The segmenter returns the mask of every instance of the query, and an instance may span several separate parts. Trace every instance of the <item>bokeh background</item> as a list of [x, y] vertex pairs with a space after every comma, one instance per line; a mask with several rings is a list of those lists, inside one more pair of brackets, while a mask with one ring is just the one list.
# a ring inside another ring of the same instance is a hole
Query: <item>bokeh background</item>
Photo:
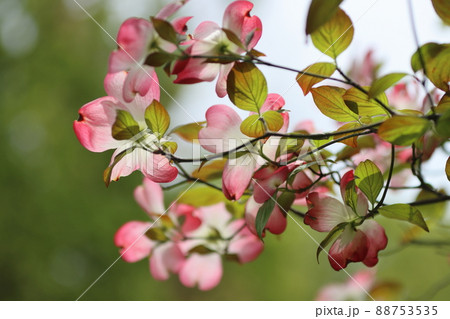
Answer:
[[[71, 127], [80, 106], [104, 94], [103, 79], [106, 73], [108, 56], [116, 44], [71, 0], [0, 0], [0, 9], [0, 300], [75, 300], [118, 256], [118, 250], [113, 244], [113, 235], [122, 224], [130, 220], [145, 220], [145, 215], [133, 200], [132, 192], [142, 179], [138, 172], [106, 189], [102, 181], [102, 172], [109, 161], [111, 153], [97, 154], [88, 152], [77, 141]], [[212, 291], [204, 292], [183, 287], [175, 276], [163, 283], [151, 279], [146, 261], [128, 264], [120, 260], [83, 296], [82, 300], [313, 300], [321, 286], [331, 282], [345, 282], [348, 278], [345, 273], [332, 271], [323, 255], [320, 265], [315, 260], [316, 244], [291, 220], [288, 229], [282, 236], [268, 236], [265, 251], [256, 261], [243, 266], [227, 262], [221, 284]], [[386, 226], [390, 242], [377, 267], [377, 275], [381, 293], [385, 298], [450, 300], [449, 246], [444, 244], [449, 237], [448, 228], [442, 227], [427, 238], [444, 242], [441, 246], [410, 246], [398, 250], [401, 237], [408, 226], [394, 222]], [[347, 0], [343, 6], [355, 22], [356, 32], [353, 46], [342, 56], [342, 65], [347, 68], [354, 59], [361, 58], [368, 48], [374, 48], [378, 58], [385, 62], [384, 71], [409, 71], [409, 57], [415, 50], [406, 8], [406, 1], [365, 1]], [[254, 13], [261, 17], [265, 29], [258, 49], [266, 53], [271, 61], [300, 68], [317, 61], [321, 56], [306, 40], [303, 31], [309, 1], [257, 1]], [[78, 0], [80, 4], [114, 37], [122, 21], [129, 16], [149, 17], [169, 1]], [[330, 123], [312, 108], [311, 101], [303, 97], [298, 87], [292, 87], [294, 74], [277, 71], [268, 74], [270, 90], [284, 95], [295, 119], [315, 118], [320, 129], [329, 129]], [[165, 76], [161, 76], [162, 86], [176, 99], [180, 101], [200, 120], [208, 106], [218, 103], [230, 103], [214, 96], [210, 83], [176, 89]], [[420, 40], [444, 42], [450, 39], [449, 28], [441, 25], [431, 6], [431, 1], [415, 1]], [[189, 25], [191, 29], [206, 18], [220, 23], [224, 8], [232, 1], [192, 0], [179, 14], [196, 16]], [[174, 123], [186, 121], [186, 117], [169, 97], [163, 94], [162, 101], [174, 116]], [[429, 171], [431, 180], [442, 181], [441, 156]], [[351, 273], [361, 269], [361, 265], [350, 265], [347, 269]], [[412, 199], [414, 194], [399, 195], [404, 200]], [[309, 230], [319, 241], [323, 236]], [[169, 194], [168, 199], [177, 195]]]

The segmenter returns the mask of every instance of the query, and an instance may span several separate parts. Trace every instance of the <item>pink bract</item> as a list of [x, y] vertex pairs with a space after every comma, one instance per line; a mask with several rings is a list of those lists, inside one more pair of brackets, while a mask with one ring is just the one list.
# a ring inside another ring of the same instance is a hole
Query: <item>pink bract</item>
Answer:
[[[159, 88], [158, 83], [154, 83], [144, 96], [138, 96], [128, 104], [122, 97], [122, 90], [128, 74], [124, 71], [106, 75], [105, 81], [105, 89], [109, 96], [98, 99], [83, 106], [79, 111], [80, 118], [74, 122], [73, 127], [77, 138], [84, 147], [93, 152], [102, 152], [109, 149], [116, 149], [111, 160], [111, 165], [121, 153], [125, 154], [112, 169], [110, 180], [115, 182], [122, 176], [126, 176], [139, 169], [147, 177], [156, 182], [169, 182], [176, 178], [178, 171], [165, 156], [152, 153], [140, 147], [142, 143], [150, 147], [158, 143], [154, 135], [148, 132], [144, 117], [146, 108], [155, 100], [159, 100]], [[117, 117], [118, 111], [127, 111], [139, 125], [140, 133], [129, 139], [115, 139], [112, 134], [112, 129]]]
[[[304, 219], [304, 223], [321, 232], [329, 232], [335, 227], [340, 224], [347, 223], [342, 232], [330, 248], [328, 255], [330, 264], [336, 271], [345, 268], [351, 262], [362, 262], [367, 266], [371, 267], [377, 264], [378, 260], [378, 252], [386, 247], [387, 243], [387, 238], [383, 228], [375, 221], [371, 219], [364, 221], [362, 225], [354, 227], [352, 223], [365, 216], [368, 211], [368, 201], [358, 188], [357, 193], [358, 198], [355, 212], [350, 207], [335, 199], [315, 192], [311, 193], [307, 196], [308, 205], [309, 209]], [[345, 202], [345, 193], [346, 185], [354, 179], [353, 171], [349, 171], [341, 178], [341, 194]]]
[[[228, 39], [227, 35], [218, 24], [209, 21], [203, 22], [195, 29], [189, 48], [185, 51], [192, 56], [219, 56], [233, 54], [240, 55], [252, 49], [256, 45], [260, 38], [262, 33], [262, 24], [259, 18], [255, 16], [250, 16], [250, 12], [253, 7], [252, 3], [248, 1], [235, 1], [228, 6], [224, 14], [223, 21], [223, 28], [232, 32], [237, 36], [246, 48], [246, 50], [239, 47]], [[180, 61], [175, 64], [173, 72], [177, 77], [174, 83], [187, 84], [191, 84], [206, 81], [213, 81], [218, 75], [218, 80], [216, 86], [216, 92], [219, 97], [223, 97], [227, 94], [226, 89], [226, 80], [229, 73], [233, 67], [234, 62], [226, 64], [211, 63], [207, 63], [205, 58], [188, 58], [188, 59]]]

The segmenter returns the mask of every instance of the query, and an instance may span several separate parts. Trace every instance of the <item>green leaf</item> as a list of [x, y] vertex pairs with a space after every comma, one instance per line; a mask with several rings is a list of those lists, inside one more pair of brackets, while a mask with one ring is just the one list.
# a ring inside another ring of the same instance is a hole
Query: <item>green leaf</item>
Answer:
[[446, 138], [450, 138], [450, 108], [444, 112], [438, 120], [436, 124], [436, 130], [438, 134], [442, 137]]
[[328, 143], [332, 141], [333, 141], [333, 137], [331, 136], [326, 139], [315, 140], [311, 140], [310, 143], [314, 145], [317, 148], [323, 146], [323, 145]]
[[277, 204], [280, 208], [283, 213], [287, 213], [291, 207], [296, 197], [296, 194], [292, 192], [286, 191], [285, 191], [281, 193], [281, 194], [277, 199]]
[[442, 51], [445, 47], [442, 45], [432, 42], [423, 45], [412, 55], [411, 60], [411, 66], [414, 72], [416, 72], [423, 69], [422, 60], [421, 62], [419, 51], [419, 49], [424, 60], [426, 67], [427, 61], [428, 61], [432, 59]]
[[419, 117], [405, 116], [395, 116], [390, 118], [381, 124], [378, 130], [378, 135], [384, 140], [391, 143], [396, 145], [409, 146], [420, 138], [430, 128], [431, 124], [428, 120]]
[[153, 133], [157, 133], [161, 136], [163, 136], [167, 130], [170, 124], [170, 117], [163, 105], [156, 100], [153, 101], [147, 108], [145, 111], [145, 121], [148, 127]]
[[191, 188], [184, 192], [176, 202], [179, 203], [188, 205], [196, 207], [207, 206], [213, 205], [226, 200], [225, 196], [219, 190], [212, 188], [208, 186], [201, 186], [199, 187]]
[[176, 142], [172, 141], [167, 141], [163, 143], [161, 145], [164, 151], [169, 152], [167, 153], [173, 154], [177, 151], [178, 147], [178, 144]]
[[175, 60], [176, 56], [167, 52], [155, 52], [148, 55], [144, 63], [146, 65], [148, 65], [154, 67], [159, 67], [164, 65]]
[[114, 139], [119, 140], [127, 140], [140, 133], [139, 123], [137, 123], [129, 112], [122, 110], [118, 110], [117, 113], [116, 120], [112, 127], [112, 135]]
[[[304, 71], [309, 73], [316, 74], [322, 76], [329, 77], [335, 72], [336, 68], [335, 64], [331, 63], [316, 63], [307, 67]], [[301, 88], [305, 96], [309, 93], [311, 88], [316, 84], [324, 80], [324, 79], [317, 77], [311, 76], [303, 73], [299, 73], [296, 78], [297, 82]]]
[[197, 123], [192, 123], [176, 127], [171, 132], [171, 134], [175, 134], [182, 138], [184, 140], [188, 142], [195, 143], [199, 143], [198, 140], [198, 135], [201, 129], [204, 128], [204, 124], [206, 124], [206, 122], [201, 122]]
[[257, 137], [261, 136], [265, 134], [265, 129], [263, 121], [262, 123], [262, 118], [257, 114], [253, 114], [248, 117], [241, 123], [240, 128], [241, 132], [246, 135], [250, 137]]
[[213, 161], [212, 161], [206, 164], [200, 168], [196, 169], [192, 174], [193, 177], [202, 180], [206, 181], [221, 178], [222, 176], [224, 167], [227, 161], [227, 159], [221, 159]]
[[256, 232], [260, 239], [262, 239], [262, 235], [265, 227], [272, 212], [275, 206], [275, 201], [273, 197], [272, 197], [266, 201], [259, 209], [256, 216], [255, 223]]
[[446, 175], [448, 180], [450, 181], [450, 157], [449, 157], [446, 162], [445, 171]]
[[358, 197], [355, 186], [355, 180], [353, 180], [347, 183], [345, 190], [345, 198], [344, 198], [346, 205], [347, 205], [352, 208], [353, 211], [357, 214], [358, 214], [357, 210], [358, 202]]
[[281, 114], [278, 112], [271, 110], [270, 110], [263, 113], [262, 116], [266, 124], [268, 130], [272, 132], [277, 132], [282, 128], [284, 124], [284, 120]]
[[379, 78], [374, 81], [373, 82], [371, 86], [368, 94], [369, 98], [373, 98], [384, 92], [389, 88], [395, 84], [408, 74], [405, 73], [390, 73]]
[[230, 99], [234, 105], [241, 109], [259, 113], [259, 110], [266, 100], [268, 93], [267, 83], [263, 74], [254, 64], [246, 62], [236, 62], [227, 79], [227, 92]]
[[355, 171], [355, 179], [356, 185], [367, 197], [369, 201], [373, 204], [375, 204], [378, 195], [383, 187], [384, 179], [383, 181], [383, 176], [380, 170], [372, 161], [368, 159], [358, 165]]
[[443, 95], [438, 104], [436, 107], [435, 111], [442, 114], [446, 112], [448, 110], [450, 110], [450, 93], [445, 93], [447, 94]]
[[176, 44], [178, 43], [177, 34], [171, 23], [161, 19], [159, 19], [152, 17], [151, 20], [154, 27], [159, 36], [163, 39], [172, 43]]
[[169, 239], [162, 228], [157, 227], [153, 227], [149, 229], [145, 234], [148, 238], [154, 241], [164, 242], [169, 240]]
[[379, 208], [378, 210], [381, 215], [388, 218], [400, 220], [407, 221], [411, 223], [420, 227], [426, 231], [429, 232], [427, 225], [420, 211], [416, 208], [407, 204], [394, 204]]
[[432, 0], [432, 3], [435, 10], [438, 15], [443, 21], [445, 24], [450, 25], [450, 2], [447, 0]]
[[347, 223], [341, 223], [337, 225], [328, 233], [328, 234], [324, 240], [320, 243], [316, 253], [316, 257], [318, 264], [319, 262], [319, 256], [322, 251], [333, 241], [343, 232]]
[[251, 115], [242, 122], [240, 128], [242, 133], [250, 137], [259, 137], [263, 135], [268, 131], [276, 132], [280, 130], [284, 124], [284, 120], [281, 114], [275, 111], [270, 110], [265, 112], [260, 116], [256, 114]]
[[345, 90], [341, 88], [332, 86], [321, 86], [321, 87], [310, 89], [315, 103], [321, 112], [328, 117], [335, 120], [343, 122], [356, 121], [359, 119], [358, 114], [354, 113], [345, 103], [343, 99], [343, 95]]
[[428, 78], [438, 88], [446, 92], [449, 91], [450, 73], [450, 69], [448, 66], [448, 62], [450, 59], [450, 45], [448, 44], [427, 43], [418, 49], [411, 58], [411, 66], [415, 72], [424, 68], [423, 67], [422, 62], [420, 58], [419, 51], [421, 52], [424, 62]]
[[354, 30], [351, 19], [347, 15], [342, 9], [338, 9], [331, 19], [311, 34], [312, 41], [315, 47], [325, 54], [334, 59], [346, 49], [351, 43], [353, 38]]
[[[353, 122], [345, 124], [338, 129], [337, 132], [342, 131], [344, 131], [354, 129], [361, 127], [361, 125], [357, 122]], [[341, 141], [341, 143], [343, 143], [351, 147], [357, 147], [357, 142], [358, 136], [354, 136], [347, 139]], [[333, 139], [336, 140], [343, 137], [354, 134], [352, 133], [345, 133], [343, 134], [334, 136]]]
[[[361, 116], [372, 116], [387, 115], [388, 113], [378, 102], [373, 99], [369, 99], [367, 94], [355, 88], [349, 88], [343, 96], [344, 101], [349, 108], [353, 110], [356, 109], [358, 114]], [[388, 99], [384, 93], [381, 93], [377, 98], [386, 105], [389, 105]], [[370, 87], [362, 87], [369, 92]]]
[[312, 0], [309, 8], [306, 25], [306, 36], [312, 33], [318, 29], [324, 24], [330, 20], [337, 11], [339, 7], [343, 0]]

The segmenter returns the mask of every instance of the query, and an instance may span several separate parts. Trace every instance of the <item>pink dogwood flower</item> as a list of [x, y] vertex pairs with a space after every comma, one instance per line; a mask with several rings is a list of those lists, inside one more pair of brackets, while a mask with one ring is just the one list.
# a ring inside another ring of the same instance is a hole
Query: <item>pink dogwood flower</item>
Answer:
[[[248, 51], [252, 50], [259, 40], [262, 34], [262, 24], [260, 20], [257, 16], [250, 16], [250, 12], [253, 7], [252, 3], [248, 1], [235, 1], [229, 5], [225, 11], [223, 19], [223, 29], [217, 24], [210, 21], [202, 22], [195, 30], [191, 40], [186, 43], [190, 45], [185, 52], [192, 56], [209, 56], [240, 55]], [[234, 62], [224, 64], [216, 63], [207, 63], [205, 58], [190, 58], [176, 62], [172, 73], [178, 75], [174, 83], [187, 84], [191, 84], [206, 81], [213, 81], [218, 75], [218, 79], [216, 87], [216, 92], [219, 97], [223, 97], [227, 94], [226, 89], [226, 80], [230, 71], [234, 67]], [[229, 39], [224, 29], [233, 32], [245, 47], [245, 49], [239, 46]]]
[[123, 225], [116, 233], [114, 239], [115, 245], [120, 248], [121, 257], [127, 262], [135, 262], [148, 257], [152, 276], [158, 280], [167, 280], [171, 273], [178, 274], [182, 284], [188, 287], [193, 287], [197, 285], [200, 290], [210, 290], [219, 284], [223, 273], [222, 262], [222, 255], [232, 257], [240, 263], [247, 263], [257, 258], [263, 249], [263, 245], [259, 239], [248, 230], [243, 219], [233, 220], [231, 215], [226, 209], [224, 203], [203, 207], [195, 208], [189, 205], [173, 203], [166, 211], [164, 207], [162, 190], [160, 186], [145, 177], [143, 184], [135, 189], [134, 195], [137, 202], [148, 215], [152, 222], [131, 221]]
[[[186, 205], [172, 205], [166, 213], [163, 201], [163, 193], [159, 184], [152, 182], [150, 179], [144, 178], [143, 185], [136, 187], [134, 194], [135, 198], [138, 203], [149, 216], [152, 222], [130, 221], [119, 228], [114, 237], [114, 244], [119, 247], [122, 259], [127, 262], [136, 262], [149, 256], [149, 261], [150, 271], [153, 277], [158, 280], [168, 280], [170, 273], [178, 274], [185, 260], [185, 257], [178, 245], [178, 241], [183, 237], [178, 229], [186, 230], [190, 231], [200, 226], [201, 221], [192, 216], [193, 208]], [[180, 217], [184, 218], [184, 222], [180, 224]]]
[[[203, 148], [213, 153], [222, 153], [236, 148], [249, 142], [251, 138], [241, 132], [240, 126], [242, 122], [240, 117], [232, 108], [225, 105], [214, 105], [208, 109], [206, 113], [207, 127], [203, 128], [199, 133], [199, 142]], [[275, 160], [280, 137], [270, 137], [267, 141], [258, 143], [255, 146], [249, 145], [241, 151], [248, 151], [244, 155], [228, 160], [223, 170], [222, 185], [223, 191], [226, 197], [231, 200], [237, 200], [243, 195], [249, 184], [255, 170], [267, 162], [259, 154], [260, 149], [270, 159]], [[285, 102], [279, 94], [269, 94], [264, 104], [260, 109], [261, 114], [267, 111], [272, 110], [276, 111], [281, 109]], [[280, 132], [286, 132], [289, 121], [289, 115], [283, 111], [284, 126], [280, 129]]]
[[[329, 232], [338, 225], [345, 223], [343, 231], [332, 245], [329, 251], [328, 258], [333, 269], [338, 270], [345, 268], [351, 262], [363, 262], [366, 266], [371, 267], [377, 264], [378, 260], [378, 252], [386, 247], [387, 243], [387, 239], [383, 227], [375, 221], [371, 219], [365, 220], [359, 227], [352, 224], [359, 221], [368, 213], [368, 200], [358, 188], [356, 211], [336, 199], [327, 196], [323, 196], [316, 192], [310, 193], [307, 197], [309, 209], [303, 222], [319, 232]], [[354, 179], [353, 171], [349, 171], [342, 177], [341, 184], [341, 194], [344, 202], [347, 184]]]
[[[245, 216], [248, 228], [256, 235], [257, 235], [255, 221], [259, 209], [267, 200], [274, 200], [273, 195], [277, 192], [277, 197], [281, 195], [281, 191], [277, 191], [279, 187], [287, 188], [292, 191], [298, 191], [292, 199], [292, 203], [305, 197], [312, 189], [310, 189], [313, 183], [303, 170], [296, 174], [291, 184], [286, 182], [289, 175], [294, 169], [304, 163], [295, 162], [279, 168], [278, 169], [270, 166], [262, 168], [255, 173], [253, 177], [253, 194], [248, 200], [246, 205]], [[287, 225], [286, 212], [286, 207], [280, 207], [277, 200], [274, 208], [263, 231], [266, 230], [274, 234], [279, 234], [283, 233]]]
[[155, 153], [168, 140], [156, 134], [148, 129], [145, 119], [145, 109], [155, 100], [159, 100], [160, 94], [158, 82], [153, 82], [144, 96], [137, 96], [129, 103], [124, 100], [122, 93], [127, 77], [127, 72], [123, 71], [106, 75], [104, 84], [108, 96], [97, 99], [83, 106], [79, 111], [79, 119], [73, 125], [76, 136], [84, 147], [93, 152], [101, 152], [111, 149], [115, 149], [110, 166], [110, 176], [105, 176], [105, 182], [118, 180], [122, 176], [126, 176], [137, 170], [141, 170], [145, 176], [158, 183], [169, 182], [176, 178], [178, 171], [165, 156]]
[[[194, 238], [180, 243], [181, 250], [188, 256], [180, 271], [180, 280], [182, 284], [188, 287], [194, 287], [196, 284], [200, 290], [209, 290], [218, 285], [222, 277], [223, 272], [222, 265], [222, 255], [232, 256], [241, 263], [247, 263], [257, 258], [263, 249], [263, 245], [259, 238], [251, 233], [246, 226], [243, 219], [233, 220], [231, 215], [226, 209], [224, 203], [220, 203], [215, 205], [206, 207], [202, 207], [196, 210], [193, 215], [202, 221], [202, 225], [187, 235], [187, 238]], [[202, 247], [198, 253], [198, 247]]]
[[[123, 89], [123, 99], [127, 102], [131, 102], [137, 94], [144, 96], [150, 90], [154, 83], [158, 83], [158, 79], [152, 68], [144, 63], [148, 54], [159, 51], [172, 52], [176, 50], [176, 45], [161, 38], [156, 31], [151, 21], [140, 18], [128, 18], [121, 26], [118, 33], [117, 38], [118, 49], [111, 53], [109, 60], [108, 73], [114, 73], [123, 71], [127, 71], [128, 73]], [[187, 0], [172, 2], [162, 9], [154, 18], [164, 20], [175, 13], [179, 8], [189, 1]], [[172, 26], [180, 35], [185, 33], [185, 26], [190, 17], [183, 17], [177, 19], [172, 22]]]

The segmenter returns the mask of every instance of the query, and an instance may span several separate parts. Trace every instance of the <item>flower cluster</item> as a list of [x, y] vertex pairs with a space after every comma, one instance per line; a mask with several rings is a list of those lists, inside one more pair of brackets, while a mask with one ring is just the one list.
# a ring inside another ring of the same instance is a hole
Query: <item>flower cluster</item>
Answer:
[[[410, 189], [420, 189], [431, 203], [448, 200], [449, 197], [426, 183], [421, 164], [448, 140], [449, 93], [447, 73], [438, 71], [448, 58], [448, 46], [432, 43], [422, 46], [429, 73], [425, 74], [436, 87], [429, 93], [414, 74], [412, 82], [400, 82], [407, 74], [393, 73], [378, 77], [379, 64], [374, 61], [372, 50], [365, 55], [362, 63], [355, 62], [348, 75], [338, 67], [337, 57], [351, 44], [354, 28], [349, 16], [336, 4], [327, 20], [316, 16], [319, 11], [311, 4], [306, 31], [315, 47], [333, 59], [333, 63], [320, 61], [300, 71], [266, 62], [263, 53], [255, 49], [262, 35], [262, 21], [250, 12], [254, 5], [248, 1], [234, 1], [225, 9], [222, 25], [209, 21], [201, 22], [190, 34], [187, 24], [191, 17], [170, 18], [189, 0], [180, 0], [168, 5], [150, 19], [130, 18], [121, 25], [117, 37], [118, 48], [111, 54], [104, 84], [107, 95], [83, 106], [79, 111], [79, 119], [73, 123], [76, 136], [83, 146], [93, 152], [115, 150], [103, 176], [106, 185], [137, 170], [144, 174], [144, 184], [136, 189], [134, 197], [150, 218], [148, 222], [130, 221], [117, 230], [115, 241], [125, 261], [134, 262], [149, 257], [151, 273], [155, 279], [164, 280], [172, 273], [178, 275], [183, 285], [208, 290], [218, 285], [222, 276], [222, 257], [247, 264], [263, 251], [263, 240], [268, 232], [278, 235], [286, 230], [288, 217], [299, 218], [313, 229], [327, 234], [318, 247], [317, 256], [331, 244], [327, 254], [331, 267], [338, 271], [357, 261], [370, 268], [377, 264], [379, 251], [385, 249], [388, 241], [385, 230], [376, 219], [380, 215], [390, 219], [404, 220], [429, 232], [427, 223], [415, 204], [385, 204], [389, 189], [406, 187], [409, 178], [415, 177], [421, 185]], [[207, 108], [204, 122], [188, 123], [171, 129], [170, 114], [160, 102], [160, 88], [155, 69], [161, 67], [175, 84], [191, 84], [218, 79], [214, 90], [219, 98], [228, 97], [233, 106], [218, 104]], [[335, 121], [339, 126], [334, 132], [320, 133], [309, 120], [301, 122], [289, 133], [290, 113], [282, 96], [271, 92], [259, 64], [297, 72], [295, 79], [305, 95], [311, 94], [315, 105], [323, 115]], [[178, 157], [175, 137], [199, 145], [206, 154], [190, 158]], [[175, 181], [171, 188], [189, 185], [166, 210], [163, 204], [163, 191], [159, 184]], [[420, 51], [411, 58], [414, 73], [426, 69], [419, 62]], [[182, 163], [200, 164], [196, 170], [189, 172]], [[338, 82], [337, 86], [317, 85], [325, 79]], [[352, 299], [354, 286], [347, 285], [348, 293]], [[247, 112], [243, 119], [235, 107]], [[340, 189], [341, 201], [332, 195]], [[336, 144], [344, 147], [337, 150], [329, 147]], [[364, 285], [368, 287], [373, 283], [369, 277]], [[332, 77], [337, 72], [342, 78]]]
[[240, 263], [247, 263], [255, 259], [263, 250], [263, 243], [248, 230], [243, 219], [233, 219], [223, 203], [205, 207], [195, 207], [174, 202], [165, 210], [163, 200], [163, 193], [161, 187], [145, 177], [143, 185], [137, 187], [134, 194], [137, 202], [148, 215], [150, 222], [130, 221], [123, 225], [117, 232], [114, 238], [115, 245], [121, 248], [121, 257], [128, 262], [135, 262], [149, 257], [150, 271], [153, 277], [158, 280], [168, 280], [170, 273], [178, 274], [182, 284], [188, 287], [198, 286], [200, 290], [209, 290], [218, 285], [222, 276], [222, 257], [234, 260]]

